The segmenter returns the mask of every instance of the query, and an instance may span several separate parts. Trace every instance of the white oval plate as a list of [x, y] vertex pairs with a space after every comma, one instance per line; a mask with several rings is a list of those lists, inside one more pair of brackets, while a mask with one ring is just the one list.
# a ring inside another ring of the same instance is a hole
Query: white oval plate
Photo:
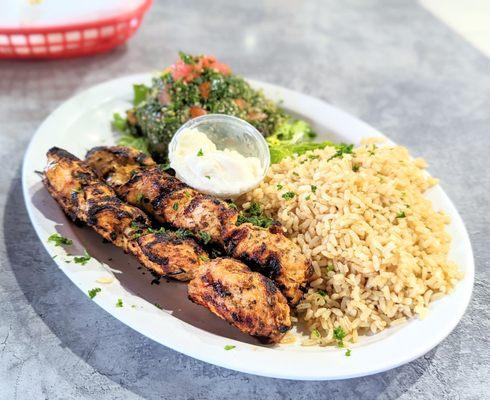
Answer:
[[[427, 195], [433, 202], [435, 208], [443, 210], [450, 215], [452, 222], [448, 229], [453, 239], [450, 257], [459, 264], [465, 275], [452, 294], [432, 304], [425, 320], [414, 319], [404, 325], [389, 329], [377, 335], [363, 338], [352, 349], [352, 356], [346, 357], [344, 351], [335, 348], [301, 347], [298, 341], [290, 345], [264, 346], [223, 322], [203, 308], [193, 304], [186, 298], [186, 284], [172, 282], [150, 285], [151, 276], [139, 267], [135, 259], [109, 244], [103, 244], [100, 238], [88, 228], [78, 228], [67, 219], [42, 185], [35, 171], [44, 169], [46, 151], [53, 146], [61, 147], [83, 158], [87, 149], [97, 145], [110, 145], [115, 143], [114, 133], [109, 129], [113, 112], [125, 110], [132, 99], [132, 83], [150, 83], [151, 74], [129, 76], [103, 83], [77, 95], [63, 104], [45, 120], [33, 137], [25, 155], [23, 170], [23, 190], [27, 209], [33, 225], [40, 239], [61, 270], [85, 293], [96, 286], [103, 289], [93, 300], [110, 314], [135, 330], [161, 344], [192, 357], [227, 368], [248, 373], [279, 378], [310, 380], [340, 379], [368, 375], [396, 367], [419, 357], [441, 342], [454, 328], [464, 313], [471, 296], [474, 277], [474, 262], [468, 235], [459, 214], [450, 200], [439, 186], [431, 189]], [[318, 132], [330, 132], [320, 138], [359, 144], [362, 137], [383, 136], [367, 124], [315, 98], [266, 83], [252, 82], [254, 86], [262, 88], [267, 96], [277, 101], [282, 100], [285, 108], [311, 122]], [[71, 262], [63, 249], [46, 241], [54, 231], [73, 239], [74, 244], [66, 250], [74, 254], [82, 254], [85, 248], [94, 257], [84, 266]], [[97, 278], [116, 276], [112, 283], [98, 283]], [[120, 297], [123, 301], [123, 308], [114, 306]], [[225, 345], [235, 345], [234, 349], [226, 351]], [[163, 310], [154, 306], [157, 302]]]

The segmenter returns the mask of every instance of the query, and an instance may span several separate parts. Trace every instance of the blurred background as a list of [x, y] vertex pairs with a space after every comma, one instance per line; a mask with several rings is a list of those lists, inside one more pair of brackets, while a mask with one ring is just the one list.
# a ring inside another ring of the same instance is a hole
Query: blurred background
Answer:
[[[477, 277], [474, 298], [465, 317], [448, 339], [422, 358], [400, 368], [370, 377], [334, 382], [289, 382], [257, 377], [226, 370], [186, 357], [137, 334], [93, 304], [87, 304], [84, 295], [53, 265], [34, 233], [23, 205], [20, 183], [20, 167], [25, 148], [40, 123], [67, 98], [98, 83], [129, 74], [161, 70], [176, 60], [179, 52], [212, 54], [243, 76], [277, 84], [321, 98], [368, 122], [397, 142], [409, 147], [414, 155], [431, 160], [430, 171], [438, 178], [464, 218], [475, 250], [477, 269], [489, 271], [488, 215], [490, 112], [490, 2], [485, 0], [366, 0], [267, 0], [231, 1], [175, 0], [133, 1], [120, 13], [120, 1], [0, 0], [0, 156], [5, 166], [0, 182], [1, 222], [0, 251], [0, 399], [130, 399], [153, 398], [192, 399], [258, 398], [427, 399], [484, 399], [489, 383], [488, 352], [483, 340], [489, 328], [487, 272]], [[80, 47], [68, 48], [68, 40], [79, 44], [83, 40], [87, 48], [98, 43], [97, 54], [57, 59], [65, 51], [80, 56]], [[88, 22], [94, 23], [89, 5], [97, 5], [96, 19], [114, 26], [103, 33]], [[96, 30], [67, 38], [63, 32], [70, 31], [75, 23], [78, 30]], [[56, 32], [45, 28], [53, 19]], [[50, 3], [56, 12], [46, 12]]]

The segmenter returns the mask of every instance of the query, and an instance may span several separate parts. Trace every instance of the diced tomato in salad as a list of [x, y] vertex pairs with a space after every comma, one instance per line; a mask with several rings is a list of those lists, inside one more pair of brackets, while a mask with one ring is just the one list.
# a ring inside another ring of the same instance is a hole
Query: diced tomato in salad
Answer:
[[211, 82], [207, 81], [200, 84], [199, 87], [200, 94], [203, 99], [206, 100], [210, 97], [209, 96], [211, 89]]
[[182, 79], [186, 82], [190, 82], [200, 76], [204, 69], [212, 69], [219, 73], [226, 75], [232, 74], [229, 66], [216, 60], [216, 58], [212, 56], [200, 56], [194, 64], [187, 63], [182, 60], [179, 60], [163, 71], [166, 72], [170, 72], [174, 80], [178, 80]]
[[191, 106], [189, 110], [190, 116], [192, 119], [207, 114], [207, 111], [202, 108], [198, 106]]
[[231, 68], [227, 65], [216, 60], [216, 58], [212, 56], [204, 56], [202, 57], [201, 57], [198, 63], [198, 67], [200, 71], [201, 71], [206, 68], [208, 69], [212, 69], [224, 75], [228, 75], [231, 74]]
[[194, 70], [195, 65], [185, 64], [183, 60], [179, 60], [164, 71], [165, 72], [169, 71], [171, 74], [174, 80], [183, 80], [189, 82], [198, 77], [200, 75]]

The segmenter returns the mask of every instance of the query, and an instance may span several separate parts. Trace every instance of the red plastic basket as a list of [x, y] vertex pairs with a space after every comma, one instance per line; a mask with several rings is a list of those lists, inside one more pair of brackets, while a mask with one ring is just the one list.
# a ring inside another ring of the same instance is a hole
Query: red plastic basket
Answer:
[[57, 25], [42, 27], [0, 28], [0, 58], [36, 58], [40, 59], [73, 57], [105, 52], [126, 42], [140, 26], [143, 16], [152, 4], [152, 0], [145, 0], [140, 6], [128, 12], [108, 18], [68, 25]]

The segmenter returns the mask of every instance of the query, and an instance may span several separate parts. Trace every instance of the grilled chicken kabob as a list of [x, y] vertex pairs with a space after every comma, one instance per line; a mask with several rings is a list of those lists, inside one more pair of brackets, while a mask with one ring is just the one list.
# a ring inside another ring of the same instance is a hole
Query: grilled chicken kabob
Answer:
[[157, 274], [171, 277], [178, 280], [187, 281], [193, 277], [193, 271], [207, 259], [207, 255], [194, 240], [187, 238], [178, 238], [173, 233], [157, 234], [151, 228], [151, 224], [146, 214], [139, 209], [122, 202], [111, 188], [100, 180], [94, 172], [80, 160], [66, 151], [58, 148], [52, 148], [47, 153], [48, 163], [44, 172], [44, 183], [47, 189], [60, 205], [68, 216], [73, 220], [78, 220], [90, 226], [105, 239], [120, 247], [126, 252], [134, 254], [143, 265]]
[[174, 232], [155, 233], [146, 214], [142, 211], [121, 201], [112, 188], [102, 182], [90, 167], [67, 151], [57, 148], [52, 148], [47, 153], [48, 163], [45, 169], [43, 181], [48, 191], [72, 220], [79, 220], [87, 224], [103, 237], [122, 249], [135, 255], [142, 265], [159, 275], [165, 275], [182, 281], [191, 280], [189, 287], [189, 297], [242, 331], [258, 338], [265, 342], [278, 342], [291, 326], [290, 311], [285, 298], [277, 289], [272, 281], [258, 273], [253, 272], [240, 262], [232, 259], [220, 258], [209, 261], [207, 255], [193, 239], [177, 237]]
[[161, 223], [167, 223], [177, 228], [183, 228], [191, 231], [198, 237], [204, 237], [223, 247], [229, 256], [242, 260], [251, 267], [274, 280], [291, 305], [296, 305], [302, 295], [302, 291], [312, 271], [311, 263], [301, 253], [299, 247], [283, 235], [281, 231], [275, 227], [268, 229], [261, 228], [248, 223], [237, 225], [238, 212], [227, 203], [211, 196], [203, 194], [191, 188], [176, 178], [162, 171], [150, 157], [132, 148], [116, 146], [114, 147], [97, 147], [87, 152], [86, 161], [118, 194], [123, 200], [144, 210]]

